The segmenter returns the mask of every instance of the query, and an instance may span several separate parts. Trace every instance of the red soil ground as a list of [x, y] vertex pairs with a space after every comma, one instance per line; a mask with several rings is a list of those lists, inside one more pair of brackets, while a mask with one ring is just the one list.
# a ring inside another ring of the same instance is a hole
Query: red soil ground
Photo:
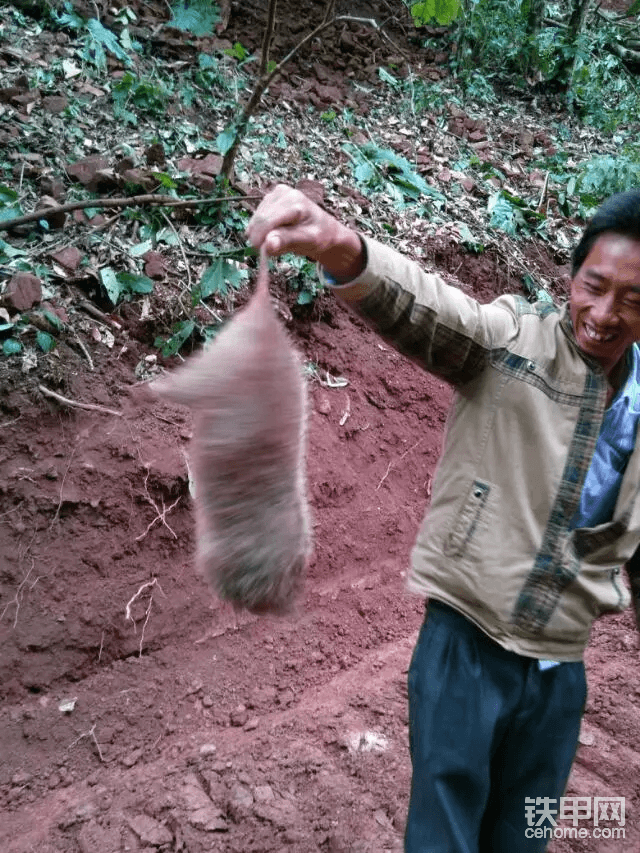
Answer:
[[[110, 853], [150, 851], [244, 853], [378, 853], [401, 850], [410, 776], [407, 740], [406, 672], [425, 603], [403, 591], [409, 551], [428, 502], [451, 391], [392, 351], [332, 298], [325, 295], [311, 318], [296, 321], [290, 329], [306, 361], [349, 383], [336, 389], [310, 379], [309, 480], [314, 519], [315, 550], [297, 612], [286, 620], [237, 614], [217, 601], [193, 569], [193, 521], [185, 457], [191, 426], [187, 411], [161, 404], [133, 405], [134, 368], [151, 349], [139, 340], [136, 322], [124, 326], [112, 351], [96, 347], [92, 373], [84, 356], [69, 348], [44, 360], [43, 372], [26, 377], [5, 358], [0, 363], [0, 849], [6, 853]], [[597, 622], [588, 651], [589, 701], [569, 795], [626, 797], [625, 839], [554, 840], [551, 853], [637, 853], [640, 849], [640, 692], [638, 639], [630, 612]], [[432, 248], [430, 263], [452, 273], [483, 302], [514, 286], [488, 251], [478, 258], [446, 245]], [[37, 381], [58, 387], [62, 377], [69, 396], [122, 412], [122, 417], [62, 408], [36, 391]], [[562, 277], [549, 261], [547, 274]]]
[[[65, 369], [73, 397], [121, 411], [123, 417], [64, 409], [44, 401], [1, 361], [2, 421], [0, 548], [2, 555], [0, 761], [0, 846], [5, 853], [115, 853], [119, 851], [262, 851], [400, 851], [411, 770], [407, 749], [406, 672], [424, 603], [403, 591], [409, 551], [429, 498], [450, 392], [445, 385], [397, 355], [331, 297], [324, 296], [312, 320], [296, 322], [293, 333], [307, 361], [349, 384], [335, 389], [312, 380], [308, 471], [314, 518], [315, 549], [299, 611], [286, 620], [239, 615], [217, 601], [192, 569], [193, 523], [185, 456], [191, 425], [185, 410], [160, 404], [134, 405], [129, 394], [135, 366], [146, 351], [125, 329], [116, 346], [125, 348], [88, 371], [85, 358], [68, 351], [63, 368], [52, 358], [48, 370]], [[626, 839], [608, 842], [591, 839], [555, 842], [554, 853], [640, 850], [638, 642], [629, 612], [597, 623], [587, 655], [590, 697], [570, 794], [627, 797]], [[441, 267], [460, 268], [459, 275], [482, 300], [505, 288], [488, 256], [455, 255], [456, 249], [443, 247], [435, 254]]]

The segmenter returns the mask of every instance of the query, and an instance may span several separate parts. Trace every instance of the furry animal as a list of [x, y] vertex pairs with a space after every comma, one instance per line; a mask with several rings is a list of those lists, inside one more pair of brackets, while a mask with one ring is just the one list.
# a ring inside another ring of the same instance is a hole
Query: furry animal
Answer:
[[183, 367], [151, 384], [151, 389], [159, 395], [190, 407], [194, 414], [194, 435], [192, 443], [192, 466], [196, 489], [197, 567], [223, 599], [254, 612], [283, 614], [290, 611], [310, 554], [311, 542], [305, 471], [306, 389], [299, 359], [271, 305], [268, 286], [268, 259], [262, 252], [256, 290], [248, 305], [230, 320], [208, 348]]

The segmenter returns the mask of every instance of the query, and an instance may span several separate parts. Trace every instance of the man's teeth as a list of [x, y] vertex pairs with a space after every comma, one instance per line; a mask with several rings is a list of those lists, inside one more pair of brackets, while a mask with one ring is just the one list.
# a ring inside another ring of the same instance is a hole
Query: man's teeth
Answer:
[[605, 335], [598, 332], [593, 328], [587, 325], [584, 326], [587, 336], [591, 339], [598, 342], [607, 342], [613, 339], [615, 335], [611, 334]]

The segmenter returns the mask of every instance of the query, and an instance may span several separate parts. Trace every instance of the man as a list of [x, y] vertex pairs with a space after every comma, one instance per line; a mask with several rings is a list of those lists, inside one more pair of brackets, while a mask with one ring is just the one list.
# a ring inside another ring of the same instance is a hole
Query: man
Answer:
[[539, 806], [562, 797], [576, 748], [587, 693], [582, 655], [594, 617], [626, 608], [630, 598], [620, 570], [629, 561], [635, 592], [640, 581], [639, 558], [632, 558], [640, 542], [640, 450], [635, 444], [640, 408], [640, 292], [640, 189], [612, 197], [597, 211], [575, 252], [569, 303], [561, 308], [508, 295], [483, 306], [386, 246], [358, 235], [296, 191], [280, 185], [264, 199], [248, 226], [249, 241], [275, 255], [291, 251], [317, 260], [325, 282], [400, 351], [453, 384], [456, 390], [429, 509], [413, 551], [409, 588], [430, 598], [409, 671], [410, 741], [413, 775], [405, 840], [406, 853], [508, 853], [544, 850], [548, 840], [528, 831]]

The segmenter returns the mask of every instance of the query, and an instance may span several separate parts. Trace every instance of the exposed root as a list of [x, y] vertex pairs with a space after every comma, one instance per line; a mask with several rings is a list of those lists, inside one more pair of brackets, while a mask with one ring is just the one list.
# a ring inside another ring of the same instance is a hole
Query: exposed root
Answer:
[[[23, 591], [33, 571], [35, 564], [35, 562], [32, 557], [32, 563], [31, 567], [17, 588], [14, 598], [9, 601], [5, 606], [0, 615], [0, 620], [2, 620], [10, 607], [15, 605], [15, 611], [13, 625], [14, 630], [17, 625], [20, 606], [23, 595]], [[28, 588], [32, 590], [40, 578], [38, 575]]]
[[78, 743], [85, 738], [91, 738], [95, 745], [101, 762], [104, 763], [104, 758], [100, 748], [99, 744], [95, 735], [96, 723], [88, 731], [81, 734], [70, 744], [68, 748], [69, 750]]
[[145, 590], [149, 589], [150, 591], [148, 604], [145, 613], [145, 617], [141, 633], [139, 645], [139, 657], [141, 657], [145, 631], [150, 617], [153, 599], [153, 588], [157, 586], [161, 593], [165, 595], [156, 577], [152, 579], [154, 580], [143, 583], [138, 590], [126, 605], [125, 618], [133, 623], [135, 632], [137, 632], [137, 624], [131, 613], [131, 607], [142, 594]]
[[144, 497], [157, 513], [156, 517], [149, 523], [145, 531], [136, 538], [136, 541], [142, 541], [148, 534], [154, 525], [159, 521], [167, 528], [175, 540], [179, 537], [170, 526], [166, 520], [166, 515], [176, 507], [182, 497], [179, 496], [170, 506], [166, 507], [163, 499], [162, 502], [162, 511], [158, 506], [149, 493], [147, 485], [149, 474], [148, 470], [144, 484], [145, 492]]
[[66, 398], [42, 385], [38, 385], [38, 388], [43, 395], [55, 400], [62, 404], [72, 408], [77, 408], [90, 411], [94, 411], [119, 417], [122, 417], [122, 413], [111, 409], [94, 404], [84, 403], [76, 401]]
[[[388, 465], [385, 473], [376, 487], [376, 491], [379, 490], [383, 483], [387, 478], [390, 472], [393, 465], [396, 460], [391, 460]], [[423, 439], [422, 439], [408, 449], [399, 457], [397, 461], [400, 461], [405, 458], [408, 454], [422, 443]]]

